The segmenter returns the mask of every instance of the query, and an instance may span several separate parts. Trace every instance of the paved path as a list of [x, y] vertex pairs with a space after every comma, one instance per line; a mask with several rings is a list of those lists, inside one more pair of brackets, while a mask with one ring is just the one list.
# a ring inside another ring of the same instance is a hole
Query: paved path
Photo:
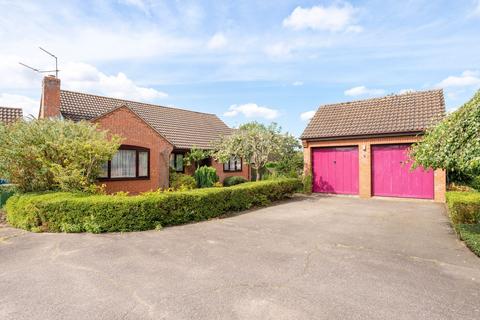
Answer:
[[233, 217], [155, 231], [119, 234], [33, 234], [6, 227], [0, 228], [0, 319], [277, 319], [480, 319], [480, 261], [457, 240], [446, 218], [443, 205], [417, 201], [366, 200], [344, 197], [311, 197], [253, 211]]

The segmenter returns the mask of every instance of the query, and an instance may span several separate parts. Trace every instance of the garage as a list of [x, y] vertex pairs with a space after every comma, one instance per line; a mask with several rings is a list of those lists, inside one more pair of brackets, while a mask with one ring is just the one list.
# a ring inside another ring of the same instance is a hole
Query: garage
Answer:
[[313, 164], [313, 192], [324, 193], [347, 194], [358, 194], [358, 147], [335, 147], [333, 148], [320, 148], [314, 149], [312, 162]]
[[396, 145], [372, 145], [372, 192], [373, 196], [384, 196], [413, 198], [430, 199], [434, 199], [434, 175], [433, 170], [425, 170], [422, 168], [417, 168], [412, 171], [408, 153], [409, 144], [400, 144]]
[[444, 169], [426, 170], [419, 168], [412, 170], [408, 155], [408, 149], [414, 143], [421, 141], [426, 130], [443, 119], [445, 114], [445, 104], [442, 90], [427, 90], [354, 101], [320, 105], [301, 136], [304, 153], [304, 173], [311, 176], [313, 192], [357, 195], [362, 198], [381, 197], [395, 197], [425, 199], [445, 203], [446, 183], [446, 175]]

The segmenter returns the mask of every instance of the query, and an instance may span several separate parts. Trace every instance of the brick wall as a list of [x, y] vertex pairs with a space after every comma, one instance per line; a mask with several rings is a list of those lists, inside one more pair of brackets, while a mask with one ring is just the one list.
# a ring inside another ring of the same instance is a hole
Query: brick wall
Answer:
[[112, 193], [120, 191], [126, 191], [132, 194], [169, 187], [169, 156], [174, 147], [129, 109], [123, 107], [93, 121], [99, 124], [100, 128], [108, 130], [112, 134], [117, 134], [124, 138], [122, 144], [142, 147], [150, 149], [150, 178], [147, 180], [129, 180], [101, 181], [100, 183], [105, 184], [108, 193]]
[[[420, 140], [421, 136], [402, 136], [398, 137], [389, 137], [371, 138], [353, 139], [326, 141], [303, 141], [304, 152], [305, 172], [307, 173], [311, 172], [311, 149], [317, 147], [353, 146], [357, 146], [359, 151], [359, 196], [363, 198], [369, 198], [372, 196], [371, 189], [371, 145], [384, 144], [393, 144], [412, 143]], [[435, 170], [434, 175], [434, 201], [439, 202], [445, 202], [446, 182], [446, 175], [444, 170]]]
[[242, 171], [236, 172], [225, 172], [223, 169], [223, 164], [213, 159], [212, 160], [212, 166], [217, 170], [217, 174], [219, 177], [221, 182], [223, 183], [224, 179], [231, 176], [240, 176], [248, 180], [250, 180], [250, 167], [244, 163], [242, 165]]

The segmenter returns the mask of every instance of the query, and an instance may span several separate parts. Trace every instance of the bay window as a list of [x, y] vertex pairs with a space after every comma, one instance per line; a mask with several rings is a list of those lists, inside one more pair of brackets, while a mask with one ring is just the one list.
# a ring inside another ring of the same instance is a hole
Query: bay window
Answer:
[[101, 179], [121, 180], [122, 179], [149, 179], [149, 149], [138, 147], [122, 145], [112, 159], [102, 165], [102, 170], [100, 176]]
[[237, 157], [231, 157], [228, 161], [223, 164], [223, 168], [225, 172], [237, 172], [242, 171], [242, 162], [241, 158]]

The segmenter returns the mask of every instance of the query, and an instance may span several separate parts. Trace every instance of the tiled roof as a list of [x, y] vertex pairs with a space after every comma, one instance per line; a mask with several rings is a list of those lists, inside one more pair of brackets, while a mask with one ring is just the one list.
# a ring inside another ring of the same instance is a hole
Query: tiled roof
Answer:
[[139, 116], [148, 124], [177, 148], [182, 149], [189, 149], [195, 146], [204, 149], [209, 149], [213, 147], [212, 143], [223, 135], [229, 135], [232, 130], [221, 120], [216, 115], [174, 108], [100, 96], [82, 93], [61, 90], [61, 112], [63, 117], [76, 121], [94, 119], [115, 109], [122, 106], [127, 106]]
[[329, 138], [335, 139], [345, 137], [389, 134], [413, 132], [422, 132], [427, 128], [441, 120], [445, 115], [445, 104], [442, 90], [433, 90], [429, 91], [421, 91], [351, 102], [326, 105], [320, 107], [301, 136], [302, 139]]
[[13, 122], [22, 117], [23, 113], [21, 108], [14, 108], [0, 107], [0, 123], [9, 123]]

